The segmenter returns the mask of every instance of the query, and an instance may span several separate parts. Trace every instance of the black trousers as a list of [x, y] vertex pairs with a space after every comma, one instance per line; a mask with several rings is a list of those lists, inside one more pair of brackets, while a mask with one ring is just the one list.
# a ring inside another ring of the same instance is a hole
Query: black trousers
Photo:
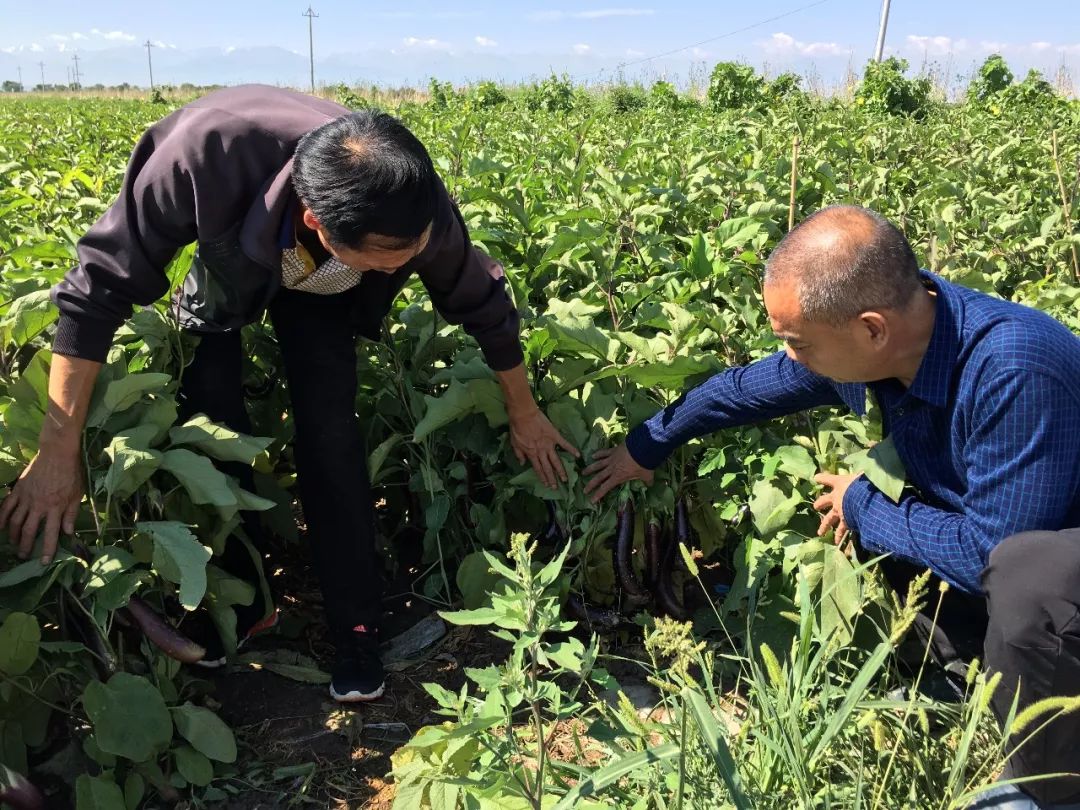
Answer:
[[[1018, 712], [1046, 697], [1080, 696], [1080, 528], [1060, 531], [1025, 532], [1007, 538], [993, 550], [982, 578], [985, 597], [974, 597], [952, 589], [944, 596], [939, 617], [939, 633], [934, 634], [935, 647], [965, 651], [965, 639], [982, 636], [984, 666], [1003, 675], [990, 703], [999, 720], [1006, 718], [1016, 698]], [[1007, 751], [1019, 746], [1007, 763], [1007, 777], [1016, 778], [1053, 773], [1080, 773], [1080, 710], [1056, 718], [1030, 739], [1026, 738], [1053, 714], [1045, 715], [1008, 741]], [[1044, 804], [1080, 802], [1080, 776], [1032, 782], [1021, 787]], [[882, 567], [892, 586], [903, 595], [909, 580], [922, 569], [894, 560], [885, 560]], [[935, 607], [933, 596], [924, 612], [931, 616]]]
[[[327, 622], [335, 643], [341, 643], [358, 624], [377, 628], [381, 612], [381, 564], [375, 550], [374, 517], [365, 446], [355, 409], [357, 385], [355, 291], [329, 296], [282, 290], [271, 304], [269, 312], [282, 353], [295, 427], [294, 455], [300, 496], [314, 565], [322, 591]], [[181, 385], [181, 414], [201, 413], [236, 430], [250, 432], [251, 424], [245, 408], [242, 387], [242, 345], [239, 332], [202, 335], [193, 360], [184, 373]], [[251, 580], [254, 573], [250, 557], [239, 543], [231, 539], [220, 562], [231, 574]], [[250, 536], [261, 537], [255, 515], [250, 512], [244, 526]], [[250, 486], [251, 472], [237, 465], [228, 470]]]

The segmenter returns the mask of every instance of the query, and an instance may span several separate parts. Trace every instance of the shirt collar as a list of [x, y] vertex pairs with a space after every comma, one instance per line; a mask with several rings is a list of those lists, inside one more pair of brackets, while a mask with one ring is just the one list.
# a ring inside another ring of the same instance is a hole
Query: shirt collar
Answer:
[[960, 322], [962, 303], [952, 285], [940, 277], [927, 271], [922, 271], [923, 282], [937, 293], [935, 301], [935, 320], [929, 344], [915, 377], [908, 391], [910, 395], [938, 407], [944, 407], [948, 402], [953, 374], [960, 348], [961, 337]]

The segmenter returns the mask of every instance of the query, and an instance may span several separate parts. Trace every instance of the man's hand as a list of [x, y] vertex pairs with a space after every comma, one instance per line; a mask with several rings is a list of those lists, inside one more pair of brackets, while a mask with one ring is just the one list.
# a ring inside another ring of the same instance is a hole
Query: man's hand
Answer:
[[558, 482], [567, 482], [567, 474], [562, 461], [559, 457], [556, 448], [560, 447], [570, 453], [576, 458], [580, 458], [580, 452], [565, 439], [538, 407], [520, 412], [512, 412], [508, 413], [511, 442], [512, 447], [519, 462], [524, 463], [527, 459], [543, 483], [551, 489], [556, 489]]
[[860, 474], [839, 475], [826, 473], [819, 473], [813, 478], [816, 482], [832, 490], [824, 493], [814, 502], [813, 507], [823, 513], [821, 523], [817, 533], [819, 537], [825, 535], [830, 529], [834, 529], [834, 540], [839, 546], [850, 531], [843, 513], [843, 502], [845, 493], [850, 485]]
[[597, 503], [613, 489], [626, 481], [641, 480], [648, 484], [653, 482], [654, 472], [638, 464], [632, 457], [625, 443], [616, 448], [598, 450], [594, 455], [594, 462], [583, 471], [585, 475], [595, 475], [588, 483], [585, 489], [586, 496], [595, 491], [591, 499], [592, 503]]
[[5, 499], [0, 504], [0, 529], [7, 528], [13, 545], [18, 545], [18, 557], [28, 559], [39, 529], [43, 527], [43, 547], [41, 561], [43, 565], [50, 563], [56, 552], [60, 530], [69, 535], [74, 533], [75, 520], [84, 492], [80, 454], [43, 449], [30, 463]]

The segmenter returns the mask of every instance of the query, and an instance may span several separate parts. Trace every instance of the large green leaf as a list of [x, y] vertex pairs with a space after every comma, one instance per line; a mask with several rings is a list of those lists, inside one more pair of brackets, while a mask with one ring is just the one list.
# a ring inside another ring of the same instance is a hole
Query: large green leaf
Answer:
[[169, 435], [172, 445], [193, 445], [206, 454], [223, 461], [231, 461], [251, 464], [259, 454], [266, 450], [272, 440], [268, 438], [255, 437], [239, 433], [213, 421], [201, 414], [190, 419], [182, 425], [169, 430]]
[[0, 671], [8, 676], [21, 675], [28, 671], [37, 658], [41, 637], [40, 628], [36, 617], [25, 613], [11, 612], [0, 626]]
[[489, 379], [474, 379], [463, 383], [452, 379], [447, 389], [440, 397], [425, 396], [425, 414], [415, 428], [413, 440], [419, 442], [440, 428], [473, 413], [480, 413], [484, 415], [491, 426], [495, 427], [506, 423], [507, 419], [504, 402], [498, 383]]
[[766, 480], [759, 480], [754, 484], [749, 505], [755, 528], [764, 537], [770, 537], [780, 530], [786, 527], [793, 516], [801, 500], [799, 493], [793, 492], [789, 497], [777, 486]]
[[[113, 461], [104, 479], [103, 484], [107, 492], [115, 499], [123, 499], [129, 497], [152, 476], [161, 465], [163, 458], [162, 454], [154, 450], [141, 449], [133, 445], [131, 436], [127, 434], [118, 434], [112, 440], [106, 451]], [[146, 431], [142, 431], [139, 439], [146, 439]]]
[[890, 436], [867, 450], [849, 455], [845, 460], [849, 468], [854, 472], [862, 472], [871, 483], [894, 502], [899, 502], [906, 481], [906, 470], [896, 451], [894, 442]]
[[17, 298], [0, 321], [0, 349], [12, 344], [17, 347], [25, 345], [43, 331], [59, 317], [59, 310], [51, 303], [49, 290], [39, 290]]
[[171, 382], [172, 376], [162, 373], [137, 373], [127, 375], [107, 383], [103, 391], [99, 388], [95, 393], [95, 397], [87, 422], [88, 427], [101, 427], [112, 413], [123, 411], [133, 406], [149, 393], [158, 392]]
[[178, 772], [191, 784], [200, 787], [205, 787], [212, 781], [214, 772], [213, 765], [207, 757], [190, 746], [182, 745], [173, 750]]
[[206, 565], [211, 556], [211, 551], [200, 543], [185, 525], [174, 521], [148, 521], [136, 523], [136, 529], [152, 537], [154, 542], [153, 564], [158, 573], [166, 579], [179, 585], [179, 600], [187, 610], [194, 610], [202, 599], [206, 589]]
[[83, 704], [93, 726], [95, 739], [100, 750], [138, 762], [146, 761], [165, 746], [172, 738], [172, 721], [161, 694], [155, 686], [143, 677], [119, 671], [111, 677], [107, 683], [91, 680], [83, 694]]
[[170, 449], [162, 455], [161, 468], [176, 477], [187, 491], [193, 502], [197, 504], [210, 504], [220, 507], [237, 506], [237, 500], [229, 486], [228, 478], [215, 467], [209, 459], [185, 449]]
[[85, 774], [81, 774], [77, 777], [75, 788], [76, 797], [75, 810], [127, 810], [124, 798], [123, 792], [113, 779], [107, 776], [92, 776]]
[[178, 731], [191, 744], [194, 749], [209, 758], [219, 762], [230, 763], [235, 761], [237, 753], [234, 735], [227, 725], [211, 710], [188, 703], [173, 708], [174, 720]]

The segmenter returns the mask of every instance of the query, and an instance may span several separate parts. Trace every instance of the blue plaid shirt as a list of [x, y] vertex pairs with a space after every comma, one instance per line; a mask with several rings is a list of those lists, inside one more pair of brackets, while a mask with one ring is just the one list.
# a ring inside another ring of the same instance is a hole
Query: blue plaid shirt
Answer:
[[870, 551], [889, 553], [930, 569], [967, 593], [982, 593], [981, 576], [993, 548], [1006, 537], [1026, 530], [1053, 530], [1080, 526], [1080, 339], [1047, 314], [947, 282], [934, 274], [923, 274], [938, 291], [935, 322], [929, 346], [910, 389], [893, 380], [867, 384], [839, 384], [811, 372], [781, 352], [744, 367], [721, 372], [633, 430], [626, 441], [632, 457], [647, 469], [659, 466], [673, 450], [690, 439], [721, 429], [821, 406], [844, 405], [862, 415], [868, 386], [881, 407], [884, 432], [891, 437], [917, 495], [907, 494], [896, 504], [861, 476], [850, 485], [843, 502], [846, 521]]

